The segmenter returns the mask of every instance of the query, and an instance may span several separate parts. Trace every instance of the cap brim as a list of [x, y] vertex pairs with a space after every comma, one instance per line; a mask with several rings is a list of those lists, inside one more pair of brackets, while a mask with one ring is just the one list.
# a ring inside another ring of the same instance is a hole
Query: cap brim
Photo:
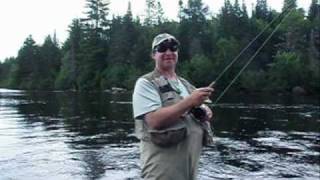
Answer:
[[171, 40], [170, 39], [177, 43], [179, 46], [180, 44], [180, 42], [176, 39], [174, 37], [170, 37], [170, 38], [163, 39], [156, 44], [153, 44], [155, 45], [151, 48], [153, 49], [157, 46], [163, 42], [167, 40]]

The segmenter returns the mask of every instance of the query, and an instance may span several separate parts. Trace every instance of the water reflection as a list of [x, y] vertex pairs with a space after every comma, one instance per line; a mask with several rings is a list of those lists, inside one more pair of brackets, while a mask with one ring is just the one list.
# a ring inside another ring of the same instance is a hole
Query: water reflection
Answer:
[[[93, 179], [139, 179], [139, 148], [138, 141], [132, 136], [133, 126], [130, 93], [121, 94], [99, 93], [55, 92], [37, 92], [15, 91], [0, 89], [0, 170], [1, 178], [8, 179], [31, 179], [35, 177], [42, 179]], [[319, 178], [320, 135], [319, 130], [320, 121], [319, 103], [315, 99], [284, 97], [279, 98], [261, 97], [246, 97], [238, 96], [229, 98], [222, 103], [214, 106], [215, 117], [213, 125], [216, 136], [216, 148], [205, 148], [201, 158], [199, 179], [264, 179], [287, 178], [302, 178], [315, 179]]]

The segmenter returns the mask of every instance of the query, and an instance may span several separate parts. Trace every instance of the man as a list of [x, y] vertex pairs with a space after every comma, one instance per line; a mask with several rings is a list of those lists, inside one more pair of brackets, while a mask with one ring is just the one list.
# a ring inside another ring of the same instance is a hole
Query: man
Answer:
[[[213, 89], [208, 87], [196, 89], [184, 79], [178, 76], [175, 71], [178, 60], [179, 41], [173, 36], [166, 33], [155, 36], [152, 45], [152, 57], [155, 62], [155, 70], [139, 78], [136, 83], [133, 95], [133, 108], [135, 123], [136, 135], [141, 141], [140, 147], [142, 166], [142, 178], [149, 180], [191, 180], [196, 179], [196, 174], [205, 132], [201, 123], [212, 118], [212, 111], [206, 106], [202, 104], [206, 101], [213, 91]], [[201, 106], [203, 117], [196, 119], [194, 114], [190, 113], [196, 108]]]

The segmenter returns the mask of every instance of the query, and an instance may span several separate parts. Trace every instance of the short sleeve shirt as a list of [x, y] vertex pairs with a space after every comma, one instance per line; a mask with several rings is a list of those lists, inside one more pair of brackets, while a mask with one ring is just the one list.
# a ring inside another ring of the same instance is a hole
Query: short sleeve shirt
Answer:
[[[156, 110], [162, 107], [161, 99], [158, 91], [154, 84], [151, 83], [151, 82], [144, 78], [139, 78], [136, 83], [132, 97], [133, 111], [134, 118], [140, 117], [148, 113]], [[185, 97], [189, 95], [189, 94], [186, 88], [179, 79], [176, 87], [179, 88], [181, 92], [180, 96]]]

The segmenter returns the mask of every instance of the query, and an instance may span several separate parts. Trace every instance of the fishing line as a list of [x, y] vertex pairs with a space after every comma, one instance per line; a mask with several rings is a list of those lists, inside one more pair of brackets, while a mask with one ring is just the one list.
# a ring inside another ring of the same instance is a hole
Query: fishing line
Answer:
[[255, 53], [242, 68], [239, 72], [234, 78], [223, 91], [218, 97], [213, 104], [215, 105], [229, 89], [238, 78], [241, 74], [246, 68], [254, 59], [263, 48], [266, 44], [271, 38], [279, 28], [284, 20], [288, 17], [294, 8], [290, 9], [290, 6], [288, 6], [288, 8], [271, 21], [251, 42], [242, 50], [239, 54], [219, 75], [216, 79], [216, 80], [211, 83], [210, 83], [209, 87], [213, 87], [213, 86], [222, 76], [234, 63], [234, 62], [238, 60], [241, 55], [250, 47], [257, 38], [263, 34], [263, 32], [271, 26], [271, 24], [281, 16], [288, 10], [290, 10], [288, 12], [283, 18], [272, 32], [263, 43]]
[[[279, 23], [267, 38], [255, 53], [249, 60], [242, 68], [232, 81], [229, 84], [218, 97], [213, 104], [214, 107], [217, 103], [229, 89], [232, 85], [246, 68], [253, 60], [258, 54], [279, 28], [284, 20], [287, 18], [294, 8], [290, 8], [293, 4], [289, 6], [281, 13], [268, 24], [252, 41], [238, 54], [224, 70], [220, 73], [216, 79], [216, 80], [211, 83], [210, 83], [209, 87], [213, 87], [215, 84], [222, 76], [239, 58], [253, 43], [255, 41], [278, 19], [283, 15], [284, 15], [287, 10], [289, 10], [287, 14], [282, 18]], [[207, 132], [212, 139], [212, 142], [216, 142], [213, 133], [211, 125], [208, 122], [204, 125]], [[216, 146], [211, 146], [210, 144], [210, 147], [216, 148]]]
[[213, 87], [213, 86], [223, 75], [240, 57], [258, 38], [269, 28], [270, 28], [273, 23], [281, 17], [284, 13], [290, 9], [290, 6], [288, 6], [285, 10], [276, 17], [268, 24], [265, 27], [258, 35], [256, 35], [254, 39], [250, 41], [246, 47], [242, 49], [242, 51], [231, 61], [229, 65], [224, 68], [224, 69], [218, 76], [209, 86], [209, 87]]

